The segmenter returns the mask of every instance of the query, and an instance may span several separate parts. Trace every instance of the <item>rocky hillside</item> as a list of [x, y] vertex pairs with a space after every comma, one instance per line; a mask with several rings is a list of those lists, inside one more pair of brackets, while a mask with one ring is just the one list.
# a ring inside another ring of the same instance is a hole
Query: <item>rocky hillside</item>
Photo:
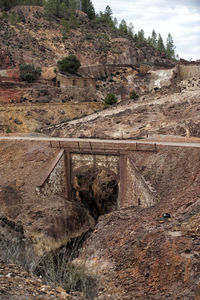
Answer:
[[[49, 125], [53, 125], [79, 117], [102, 108], [103, 101], [108, 93], [115, 93], [119, 101], [129, 100], [130, 91], [134, 89], [139, 95], [143, 95], [162, 86], [169, 86], [177, 73], [173, 62], [160, 55], [155, 49], [146, 46], [138, 48], [134, 42], [126, 35], [121, 36], [118, 31], [102, 24], [98, 24], [88, 19], [87, 15], [80, 11], [76, 12], [80, 25], [65, 35], [61, 20], [56, 18], [49, 20], [45, 14], [44, 9], [38, 6], [16, 6], [6, 13], [0, 13], [0, 41], [1, 45], [0, 52], [0, 101], [1, 105], [0, 110], [0, 131], [4, 132], [8, 131], [16, 132], [39, 131]], [[57, 61], [70, 54], [75, 54], [81, 62], [80, 75], [84, 77], [94, 77], [96, 81], [96, 89], [84, 89], [71, 87], [63, 89], [56, 86], [56, 76], [55, 69]], [[41, 78], [35, 83], [21, 82], [19, 74], [19, 65], [23, 63], [33, 64], [42, 68]], [[67, 113], [65, 107], [66, 102], [78, 103], [83, 102], [85, 107], [75, 114]], [[47, 109], [49, 102], [54, 112], [54, 117]], [[7, 110], [4, 104], [20, 103], [20, 106], [12, 104]], [[99, 102], [99, 104], [87, 104], [86, 102]], [[164, 77], [162, 71], [163, 67], [165, 71]]]
[[107, 109], [101, 112], [94, 113], [93, 115], [53, 126], [48, 126], [42, 129], [42, 132], [53, 136], [70, 137], [86, 137], [103, 138], [124, 139], [145, 138], [150, 137], [153, 135], [171, 135], [187, 137], [191, 136], [196, 137], [200, 137], [199, 109], [200, 99], [200, 79], [196, 80], [189, 80], [190, 84], [188, 86], [188, 81], [183, 82], [183, 80], [180, 85], [174, 87], [164, 88], [159, 91], [147, 94], [141, 97], [137, 100], [130, 100], [127, 102]]
[[1, 35], [0, 36], [1, 50], [0, 57], [2, 58], [0, 62], [0, 68], [14, 67], [23, 62], [29, 63], [33, 63], [37, 66], [48, 66], [55, 65], [58, 60], [70, 54], [75, 54], [80, 60], [82, 65], [89, 65], [101, 63], [114, 64], [131, 64], [138, 65], [143, 62], [171, 67], [173, 65], [171, 61], [161, 57], [156, 51], [151, 48], [137, 48], [132, 41], [126, 38], [122, 38], [117, 31], [109, 29], [109, 27], [92, 24], [87, 15], [82, 12], [77, 11], [77, 14], [81, 20], [80, 26], [63, 36], [63, 29], [60, 20], [53, 20], [49, 21], [45, 16], [43, 7], [25, 6], [19, 6], [11, 9], [10, 13], [15, 12], [17, 20], [12, 22], [1, 15], [0, 20]]

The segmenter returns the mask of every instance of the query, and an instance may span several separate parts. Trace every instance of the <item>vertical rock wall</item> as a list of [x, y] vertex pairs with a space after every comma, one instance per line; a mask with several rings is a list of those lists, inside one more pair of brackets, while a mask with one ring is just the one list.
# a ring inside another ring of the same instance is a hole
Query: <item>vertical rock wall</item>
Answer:
[[126, 161], [125, 171], [123, 175], [124, 178], [122, 178], [123, 189], [123, 194], [122, 192], [123, 197], [120, 202], [121, 202], [120, 207], [123, 208], [134, 206], [149, 207], [155, 205], [158, 200], [156, 196], [156, 191], [154, 191], [152, 187], [147, 183], [135, 165], [131, 157], [128, 157]]
[[200, 63], [190, 63], [186, 64], [179, 64], [179, 67], [178, 65], [180, 79], [183, 80], [188, 79], [194, 77], [200, 78]]
[[37, 189], [38, 194], [43, 197], [49, 197], [53, 195], [60, 194], [64, 194], [65, 188], [65, 183], [64, 164], [64, 158], [62, 155], [62, 158], [61, 158], [52, 172], [42, 187], [38, 188]]

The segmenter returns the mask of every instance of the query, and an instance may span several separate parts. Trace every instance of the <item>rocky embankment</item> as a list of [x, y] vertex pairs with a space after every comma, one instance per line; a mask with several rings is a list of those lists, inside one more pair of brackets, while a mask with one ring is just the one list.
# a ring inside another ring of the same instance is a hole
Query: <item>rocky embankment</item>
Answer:
[[66, 300], [64, 299], [73, 300], [86, 300], [80, 293], [76, 292], [73, 295], [67, 294], [65, 290], [61, 287], [54, 288], [48, 285], [45, 285], [40, 278], [32, 276], [29, 273], [19, 266], [14, 264], [6, 264], [0, 261], [0, 298], [3, 300], [30, 300], [34, 299], [47, 300], [53, 299], [60, 300]]

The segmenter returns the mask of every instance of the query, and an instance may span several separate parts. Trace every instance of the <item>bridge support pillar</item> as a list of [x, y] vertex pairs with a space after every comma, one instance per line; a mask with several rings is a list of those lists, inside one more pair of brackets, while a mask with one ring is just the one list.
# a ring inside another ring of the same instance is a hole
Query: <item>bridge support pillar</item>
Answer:
[[120, 183], [120, 188], [118, 202], [118, 209], [122, 208], [125, 200], [126, 192], [126, 178], [127, 160], [127, 155], [123, 154], [121, 154], [119, 159]]
[[71, 178], [71, 153], [65, 151], [65, 157], [64, 155], [65, 159], [65, 191], [66, 197], [68, 201], [71, 201], [72, 196], [72, 192], [71, 183], [72, 185]]

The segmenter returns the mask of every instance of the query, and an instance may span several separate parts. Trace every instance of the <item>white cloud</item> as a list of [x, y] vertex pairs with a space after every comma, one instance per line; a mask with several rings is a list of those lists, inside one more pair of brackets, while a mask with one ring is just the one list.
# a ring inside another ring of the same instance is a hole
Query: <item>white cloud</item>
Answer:
[[151, 35], [152, 29], [155, 29], [158, 34], [160, 32], [165, 42], [168, 32], [172, 34], [176, 50], [180, 57], [187, 59], [200, 59], [200, 0], [125, 0], [127, 1], [119, 0], [101, 0], [103, 1], [93, 0], [96, 11], [104, 11], [107, 4], [113, 9], [113, 16], [120, 20], [125, 19], [128, 23], [132, 22], [136, 32], [141, 29], [144, 29], [146, 37], [147, 36]]

